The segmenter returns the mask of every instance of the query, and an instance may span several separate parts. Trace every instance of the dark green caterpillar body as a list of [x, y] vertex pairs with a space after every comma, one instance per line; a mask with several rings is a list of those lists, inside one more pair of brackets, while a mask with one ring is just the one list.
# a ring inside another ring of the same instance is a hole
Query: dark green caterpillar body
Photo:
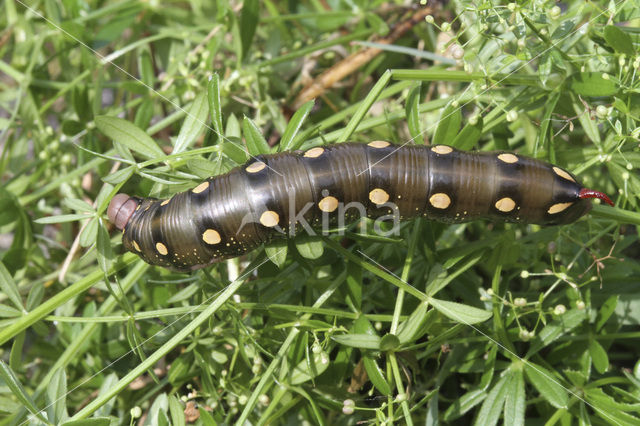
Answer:
[[572, 174], [554, 165], [508, 152], [462, 152], [445, 145], [427, 146], [394, 146], [381, 140], [367, 144], [347, 143], [312, 148], [304, 152], [290, 152], [260, 156], [223, 175], [212, 177], [189, 191], [177, 194], [169, 200], [141, 199], [119, 194], [112, 200], [108, 212], [109, 218], [123, 232], [123, 243], [126, 249], [138, 254], [148, 263], [182, 269], [195, 269], [223, 259], [241, 255], [278, 236], [290, 236], [303, 229], [311, 232], [329, 224], [348, 223], [363, 215], [370, 217], [396, 217], [401, 220], [420, 217], [449, 222], [460, 222], [481, 218], [543, 224], [562, 224], [574, 221], [590, 210], [589, 198], [599, 198], [611, 203], [605, 194], [583, 188]]

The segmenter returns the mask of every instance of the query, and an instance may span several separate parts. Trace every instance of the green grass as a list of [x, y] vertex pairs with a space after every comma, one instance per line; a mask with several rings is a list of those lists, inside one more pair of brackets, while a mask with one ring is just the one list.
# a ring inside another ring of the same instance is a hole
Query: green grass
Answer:
[[[308, 75], [315, 76], [364, 45], [351, 42], [382, 37], [412, 11], [386, 2], [257, 1], [179, 2], [91, 2], [47, 0], [25, 3], [7, 0], [0, 14], [0, 177], [0, 424], [50, 423], [87, 419], [96, 424], [123, 423], [186, 424], [185, 406], [198, 424], [236, 423], [291, 423], [482, 424], [640, 424], [640, 246], [638, 242], [640, 181], [638, 52], [640, 13], [634, 1], [600, 2], [567, 1], [557, 10], [553, 1], [506, 3], [459, 0], [448, 2], [365, 66], [296, 111], [289, 108]], [[170, 196], [246, 161], [249, 156], [276, 150], [304, 149], [325, 143], [382, 140], [398, 143], [447, 143], [462, 149], [508, 150], [550, 161], [576, 173], [586, 186], [609, 193], [617, 207], [596, 205], [591, 214], [570, 225], [556, 227], [480, 222], [452, 225], [420, 220], [404, 223], [400, 237], [387, 239], [352, 231], [346, 237], [283, 241], [188, 275], [149, 266], [124, 249], [104, 214], [110, 198], [119, 191], [142, 196]], [[450, 65], [453, 51], [459, 58], [453, 70], [431, 61], [444, 56]]]

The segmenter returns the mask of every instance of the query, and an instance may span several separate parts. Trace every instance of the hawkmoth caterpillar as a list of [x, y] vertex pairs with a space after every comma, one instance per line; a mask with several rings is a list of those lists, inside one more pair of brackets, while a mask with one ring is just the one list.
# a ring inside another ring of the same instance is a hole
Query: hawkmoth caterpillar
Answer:
[[194, 188], [165, 200], [131, 197], [125, 194], [115, 195], [108, 208], [108, 217], [123, 233], [123, 244], [126, 249], [138, 254], [147, 262], [181, 270], [198, 268], [223, 259], [239, 256], [280, 235], [292, 235], [309, 223], [312, 229], [328, 221], [334, 223], [340, 214], [353, 221], [358, 212], [372, 218], [395, 214], [402, 220], [419, 217], [448, 222], [462, 222], [481, 218], [548, 225], [571, 223], [587, 213], [592, 208], [588, 198], [597, 198], [614, 205], [604, 193], [583, 188], [574, 175], [555, 165], [509, 152], [464, 152], [445, 145], [426, 146], [422, 145], [395, 146], [385, 141], [375, 141], [367, 144], [347, 143], [312, 148], [304, 152], [286, 152], [259, 156], [225, 174], [209, 178]]

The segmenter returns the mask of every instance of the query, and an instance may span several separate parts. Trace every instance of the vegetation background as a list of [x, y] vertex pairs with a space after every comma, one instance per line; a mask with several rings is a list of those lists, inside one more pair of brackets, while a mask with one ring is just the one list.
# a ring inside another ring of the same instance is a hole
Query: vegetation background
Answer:
[[[8, 0], [1, 2], [0, 31], [0, 424], [128, 424], [306, 423], [311, 424], [401, 423], [526, 424], [640, 424], [640, 337], [639, 152], [638, 47], [640, 8], [637, 0], [504, 2], [481, 0], [434, 2], [339, 0], [150, 1]], [[249, 155], [339, 142], [381, 140], [402, 144], [445, 143], [464, 149], [504, 149], [551, 161], [577, 174], [585, 185], [612, 194], [617, 207], [595, 205], [593, 212], [572, 225], [557, 227], [478, 222], [453, 225], [417, 220], [404, 224], [401, 238], [382, 238], [355, 227], [345, 237], [284, 241], [189, 275], [149, 266], [121, 248], [120, 235], [105, 219], [109, 198], [121, 191], [140, 196], [169, 196], [246, 161]]]

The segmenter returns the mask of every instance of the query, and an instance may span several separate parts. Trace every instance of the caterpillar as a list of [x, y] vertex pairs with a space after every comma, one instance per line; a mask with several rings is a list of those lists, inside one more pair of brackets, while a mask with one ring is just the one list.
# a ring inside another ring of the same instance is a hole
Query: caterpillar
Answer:
[[366, 144], [346, 143], [311, 148], [304, 152], [286, 152], [259, 156], [225, 174], [209, 178], [192, 189], [165, 200], [133, 197], [121, 193], [113, 197], [107, 211], [108, 218], [117, 228], [123, 230], [123, 246], [149, 263], [181, 270], [197, 269], [221, 260], [241, 255], [279, 236], [290, 236], [304, 228], [310, 231], [328, 223], [334, 226], [342, 217], [348, 222], [355, 220], [359, 214], [374, 218], [392, 216], [402, 220], [419, 217], [454, 223], [484, 218], [507, 221], [551, 225], [572, 223], [591, 209], [590, 198], [598, 198], [613, 206], [612, 201], [603, 193], [583, 187], [572, 174], [555, 165], [509, 152], [465, 152], [446, 145], [425, 146], [419, 145], [395, 146], [382, 140]]

